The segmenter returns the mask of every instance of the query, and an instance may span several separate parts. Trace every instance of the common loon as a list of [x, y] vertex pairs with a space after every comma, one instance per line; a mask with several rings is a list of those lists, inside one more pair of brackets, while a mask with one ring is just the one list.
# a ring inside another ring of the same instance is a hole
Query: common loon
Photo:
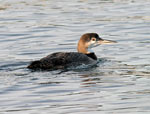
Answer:
[[82, 35], [78, 43], [78, 47], [77, 48], [78, 52], [59, 52], [53, 53], [39, 60], [31, 62], [31, 63], [27, 68], [35, 70], [41, 69], [42, 70], [50, 70], [65, 69], [70, 67], [82, 65], [95, 64], [97, 63], [97, 58], [94, 52], [93, 53], [90, 49], [99, 45], [103, 44], [107, 44], [116, 43], [116, 41], [106, 40], [103, 39], [99, 37], [100, 36], [96, 33], [87, 33]]

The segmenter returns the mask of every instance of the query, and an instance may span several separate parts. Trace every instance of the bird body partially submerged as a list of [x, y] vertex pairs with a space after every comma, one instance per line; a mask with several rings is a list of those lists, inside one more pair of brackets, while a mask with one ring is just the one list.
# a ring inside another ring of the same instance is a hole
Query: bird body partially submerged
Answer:
[[94, 52], [90, 52], [89, 49], [97, 46], [104, 43], [115, 43], [114, 41], [106, 40], [101, 39], [98, 35], [99, 34], [93, 33], [86, 33], [88, 34], [84, 34], [80, 39], [78, 43], [78, 52], [59, 52], [53, 53], [49, 55], [48, 56], [36, 61], [31, 62], [31, 63], [28, 67], [29, 69], [38, 70], [38, 69], [47, 70], [65, 69], [71, 67], [75, 67], [81, 65], [87, 65], [96, 64], [97, 62], [97, 58]]
[[96, 60], [95, 60], [90, 57], [89, 56], [91, 55], [82, 54], [84, 53], [72, 52], [58, 52], [51, 54], [46, 57], [43, 58], [37, 61], [33, 61], [28, 67], [28, 68], [36, 70], [38, 69], [51, 70], [61, 69], [65, 69], [69, 67], [74, 67], [85, 64], [92, 64], [96, 62]]

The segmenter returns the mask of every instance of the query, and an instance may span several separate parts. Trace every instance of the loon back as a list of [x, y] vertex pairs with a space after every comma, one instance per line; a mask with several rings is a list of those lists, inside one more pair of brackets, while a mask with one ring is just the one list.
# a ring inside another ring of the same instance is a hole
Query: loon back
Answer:
[[41, 59], [37, 61], [33, 61], [28, 67], [30, 69], [36, 70], [37, 69], [49, 70], [60, 69], [65, 69], [65, 68], [78, 66], [84, 64], [92, 64], [96, 63], [96, 59], [97, 59], [94, 53], [88, 54], [87, 55], [82, 53], [74, 52], [56, 52], [58, 53], [54, 53], [49, 55], [48, 56]]

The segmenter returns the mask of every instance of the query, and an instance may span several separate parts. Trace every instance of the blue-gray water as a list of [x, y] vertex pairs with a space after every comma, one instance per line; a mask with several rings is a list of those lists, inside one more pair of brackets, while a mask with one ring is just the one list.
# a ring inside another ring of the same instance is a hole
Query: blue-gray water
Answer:
[[[0, 114], [149, 114], [150, 112], [150, 0], [0, 0]], [[57, 71], [33, 72], [25, 68], [30, 62], [30, 61], [39, 59], [53, 52], [62, 51], [76, 51], [76, 45], [81, 35], [88, 32], [97, 32], [102, 38], [117, 41], [117, 44], [109, 45], [103, 45], [95, 48], [94, 50], [99, 58], [106, 60], [97, 67], [89, 69], [84, 69], [72, 70], [65, 72]]]

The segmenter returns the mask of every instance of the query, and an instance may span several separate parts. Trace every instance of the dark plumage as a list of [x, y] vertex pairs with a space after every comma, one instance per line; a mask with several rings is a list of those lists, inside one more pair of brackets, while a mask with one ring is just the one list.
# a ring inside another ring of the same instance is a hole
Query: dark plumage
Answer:
[[49, 55], [48, 56], [41, 59], [37, 61], [33, 61], [28, 67], [28, 68], [33, 69], [42, 69], [49, 70], [60, 69], [64, 69], [70, 67], [78, 66], [84, 64], [89, 64], [95, 62], [95, 60], [89, 57], [85, 54], [80, 53], [76, 52], [56, 52], [58, 53], [54, 53]]
[[88, 34], [84, 34], [80, 39], [78, 43], [78, 52], [58, 52], [48, 55], [48, 56], [36, 61], [34, 61], [27, 67], [30, 69], [36, 70], [38, 69], [47, 70], [64, 69], [71, 67], [75, 67], [81, 65], [96, 64], [97, 57], [96, 56], [94, 53], [95, 52], [89, 52], [88, 49], [91, 48], [92, 48], [104, 43], [114, 43], [114, 41], [104, 40], [99, 37], [98, 34], [94, 33], [86, 33]]

